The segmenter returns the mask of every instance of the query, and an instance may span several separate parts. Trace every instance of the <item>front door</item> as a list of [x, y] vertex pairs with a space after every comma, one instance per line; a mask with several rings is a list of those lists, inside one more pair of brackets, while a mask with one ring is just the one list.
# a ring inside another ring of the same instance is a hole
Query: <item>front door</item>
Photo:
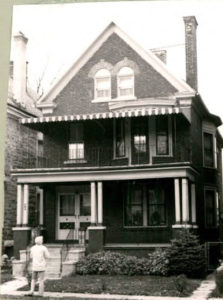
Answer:
[[86, 192], [81, 193], [62, 193], [58, 194], [58, 211], [57, 234], [57, 240], [79, 240], [79, 231], [82, 230], [86, 231], [86, 239], [88, 239], [88, 232], [87, 228], [90, 224], [90, 193]]

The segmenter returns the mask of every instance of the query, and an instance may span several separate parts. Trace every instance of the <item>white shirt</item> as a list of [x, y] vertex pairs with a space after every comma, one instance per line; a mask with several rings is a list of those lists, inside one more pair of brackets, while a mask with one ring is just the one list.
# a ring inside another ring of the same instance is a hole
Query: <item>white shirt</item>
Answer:
[[32, 247], [30, 251], [30, 258], [32, 258], [32, 271], [45, 271], [46, 269], [46, 259], [49, 258], [49, 253], [46, 247], [42, 245], [36, 245]]

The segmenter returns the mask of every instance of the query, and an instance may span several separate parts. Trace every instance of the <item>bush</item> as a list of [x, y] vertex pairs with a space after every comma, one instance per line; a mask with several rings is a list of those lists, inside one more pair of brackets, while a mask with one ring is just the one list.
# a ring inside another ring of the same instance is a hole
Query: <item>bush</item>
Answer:
[[223, 263], [221, 263], [221, 266], [217, 268], [217, 270], [215, 272], [215, 281], [217, 290], [220, 295], [223, 296]]
[[183, 273], [189, 277], [199, 278], [204, 276], [206, 267], [205, 258], [205, 253], [204, 246], [200, 244], [197, 236], [193, 234], [187, 229], [183, 229], [180, 233], [179, 237], [171, 242], [171, 246], [168, 250], [169, 266], [169, 274], [177, 275]]
[[114, 252], [106, 251], [108, 252], [99, 252], [94, 254], [90, 254], [77, 263], [77, 273], [82, 275], [89, 274], [93, 274], [124, 275], [167, 275], [167, 269], [168, 261], [165, 252], [158, 250], [148, 255], [148, 258], [138, 258], [134, 256], [129, 256], [122, 254]]

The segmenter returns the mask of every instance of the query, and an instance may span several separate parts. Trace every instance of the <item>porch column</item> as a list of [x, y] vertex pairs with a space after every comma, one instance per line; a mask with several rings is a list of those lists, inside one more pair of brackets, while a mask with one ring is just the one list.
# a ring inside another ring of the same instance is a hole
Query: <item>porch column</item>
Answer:
[[99, 226], [103, 224], [103, 191], [102, 182], [98, 182], [98, 187], [97, 185], [98, 189], [98, 224]]
[[16, 221], [17, 225], [17, 226], [21, 226], [22, 224], [22, 208], [23, 210], [22, 200], [23, 192], [22, 194], [23, 186], [20, 184], [18, 184], [17, 187], [17, 223]]
[[193, 182], [191, 185], [191, 201], [192, 217], [192, 224], [196, 224], [196, 194], [195, 185]]
[[188, 184], [188, 180], [187, 178], [183, 178], [182, 181], [182, 222], [184, 223], [188, 223], [189, 219], [189, 205]]
[[29, 187], [26, 183], [24, 186], [23, 201], [23, 225], [28, 225], [28, 220], [29, 204]]
[[178, 224], [180, 223], [180, 217], [181, 219], [180, 212], [180, 192], [179, 179], [174, 179], [174, 183], [175, 199], [175, 223]]
[[91, 182], [91, 225], [96, 225], [97, 222], [96, 217], [96, 184], [95, 182]]

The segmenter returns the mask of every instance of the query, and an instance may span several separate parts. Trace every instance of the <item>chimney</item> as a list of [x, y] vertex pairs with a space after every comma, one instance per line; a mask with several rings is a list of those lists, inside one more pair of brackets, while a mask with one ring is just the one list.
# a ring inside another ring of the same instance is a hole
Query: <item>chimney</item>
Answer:
[[153, 53], [154, 54], [164, 63], [166, 64], [167, 56], [167, 52], [166, 50], [156, 49], [151, 49], [151, 50]]
[[191, 87], [197, 91], [198, 87], [197, 80], [197, 49], [196, 32], [198, 23], [197, 22], [195, 16], [187, 16], [182, 19], [184, 19], [185, 27], [185, 40], [186, 60], [186, 81]]
[[22, 32], [20, 32], [14, 36], [14, 52], [13, 73], [13, 89], [14, 99], [18, 102], [22, 104], [24, 101], [24, 96], [26, 92], [27, 77], [27, 73], [26, 52], [26, 47], [28, 40], [24, 35]]

